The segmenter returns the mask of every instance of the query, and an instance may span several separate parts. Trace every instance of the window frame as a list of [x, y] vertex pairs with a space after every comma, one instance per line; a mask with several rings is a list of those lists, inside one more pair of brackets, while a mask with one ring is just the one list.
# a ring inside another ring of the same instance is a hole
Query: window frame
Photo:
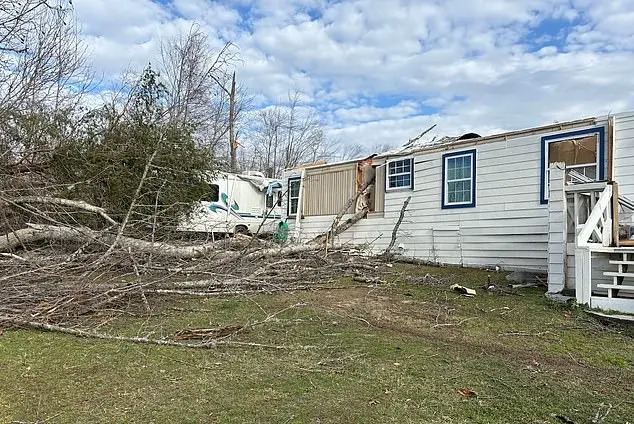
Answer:
[[[297, 214], [297, 210], [294, 213], [291, 213], [291, 206], [293, 198], [298, 200], [297, 209], [299, 208], [299, 200], [301, 197], [301, 177], [293, 177], [288, 179], [288, 191], [287, 214], [288, 217], [295, 217]], [[299, 189], [300, 191], [296, 197], [292, 197], [291, 186], [294, 183], [299, 183]]]
[[[212, 183], [210, 184], [209, 185], [209, 192], [204, 195], [201, 199], [201, 201], [212, 203], [219, 202], [220, 200], [220, 188], [218, 184]], [[209, 194], [214, 193], [214, 187], [216, 196], [213, 197]]]
[[265, 206], [267, 209], [273, 209], [273, 208], [281, 206], [282, 200], [282, 195], [281, 191], [274, 191], [270, 197], [267, 193], [265, 196]]
[[597, 181], [605, 181], [606, 165], [605, 156], [606, 152], [605, 137], [605, 126], [597, 127], [549, 135], [541, 137], [541, 155], [540, 178], [540, 204], [544, 205], [548, 204], [548, 162], [549, 147], [551, 143], [560, 142], [578, 138], [581, 136], [597, 135], [597, 156], [596, 160], [597, 172]]
[[[446, 153], [442, 155], [442, 176], [441, 199], [441, 209], [448, 209], [471, 208], [476, 207], [476, 186], [477, 182], [476, 175], [476, 164], [477, 158], [476, 149], [470, 149], [461, 151]], [[468, 202], [457, 202], [449, 203], [447, 198], [448, 194], [447, 164], [449, 159], [457, 158], [460, 157], [470, 157], [471, 163], [471, 174], [470, 178], [471, 184], [471, 200]]]
[[[407, 157], [405, 158], [394, 159], [386, 161], [385, 166], [385, 191], [387, 192], [403, 190], [414, 190], [414, 159], [411, 157]], [[390, 176], [400, 176], [403, 175], [410, 175], [410, 184], [407, 186], [394, 187], [390, 187]], [[404, 162], [409, 161], [410, 168], [410, 172], [402, 172], [390, 175], [390, 164], [398, 162]]]

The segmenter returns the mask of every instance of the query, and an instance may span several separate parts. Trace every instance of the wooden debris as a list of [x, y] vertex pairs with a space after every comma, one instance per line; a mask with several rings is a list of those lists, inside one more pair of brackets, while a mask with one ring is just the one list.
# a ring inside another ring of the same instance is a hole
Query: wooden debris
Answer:
[[552, 417], [558, 420], [559, 420], [560, 423], [565, 424], [576, 424], [575, 422], [571, 420], [567, 417], [559, 414], [551, 414]]
[[353, 281], [372, 284], [386, 284], [387, 282], [379, 277], [373, 277], [353, 276]]
[[513, 289], [530, 288], [534, 288], [538, 287], [538, 284], [536, 283], [527, 283], [523, 284], [510, 284], [507, 286]]
[[426, 275], [421, 278], [416, 278], [412, 280], [412, 283], [419, 284], [423, 284], [432, 285], [440, 283], [441, 281], [439, 278], [428, 273]]
[[174, 339], [179, 340], [189, 340], [198, 339], [205, 340], [223, 338], [246, 330], [244, 326], [228, 326], [216, 328], [200, 329], [187, 329], [179, 331], [174, 335]]
[[17, 319], [13, 317], [0, 315], [0, 322], [7, 322], [20, 327], [37, 329], [47, 331], [68, 334], [80, 337], [143, 344], [151, 344], [165, 346], [172, 346], [190, 348], [212, 348], [221, 345], [227, 345], [248, 346], [277, 349], [287, 349], [287, 346], [278, 346], [255, 343], [240, 342], [236, 342], [225, 340], [218, 341], [214, 340], [208, 342], [194, 343], [188, 343], [165, 339], [152, 339], [144, 337], [129, 337], [119, 336], [72, 328], [32, 321]]
[[450, 286], [451, 290], [455, 291], [464, 295], [469, 296], [471, 297], [476, 295], [476, 291], [473, 289], [468, 288], [457, 284], [454, 284]]
[[465, 398], [476, 397], [477, 395], [477, 393], [476, 392], [469, 389], [463, 388], [458, 388], [457, 391], [459, 395]]

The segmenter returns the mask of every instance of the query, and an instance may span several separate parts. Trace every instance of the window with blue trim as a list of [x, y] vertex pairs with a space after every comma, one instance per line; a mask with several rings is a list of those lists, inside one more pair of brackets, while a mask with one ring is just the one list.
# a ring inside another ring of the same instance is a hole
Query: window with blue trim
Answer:
[[605, 131], [603, 127], [598, 127], [550, 135], [542, 137], [541, 168], [541, 198], [540, 203], [544, 204], [548, 203], [549, 181], [549, 168], [554, 163], [564, 163], [566, 167], [567, 179], [573, 181], [590, 181], [603, 180], [605, 176]]
[[413, 159], [409, 158], [409, 159], [396, 160], [388, 162], [387, 167], [387, 177], [386, 181], [387, 185], [386, 189], [413, 188]]
[[475, 150], [469, 151], [450, 153], [443, 155], [443, 161], [442, 166], [443, 170], [442, 205], [443, 208], [475, 207]]

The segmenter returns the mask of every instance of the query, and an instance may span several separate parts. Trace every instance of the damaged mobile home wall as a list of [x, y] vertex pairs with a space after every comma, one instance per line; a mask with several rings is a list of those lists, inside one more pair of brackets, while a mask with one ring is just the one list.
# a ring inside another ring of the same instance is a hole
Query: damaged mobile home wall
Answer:
[[[583, 120], [454, 143], [448, 145], [424, 147], [410, 156], [391, 156], [377, 160], [377, 177], [385, 174], [385, 166], [381, 161], [408, 158], [414, 158], [413, 188], [381, 191], [374, 212], [338, 237], [338, 243], [369, 244], [376, 253], [382, 251], [389, 243], [392, 231], [406, 197], [412, 198], [399, 232], [395, 250], [407, 256], [438, 263], [472, 266], [500, 266], [504, 269], [524, 269], [546, 271], [548, 267], [549, 211], [545, 197], [548, 190], [545, 181], [542, 145], [548, 146], [549, 141], [595, 134], [602, 142], [600, 149], [605, 149], [607, 117]], [[443, 180], [443, 156], [458, 152], [473, 152], [475, 167], [475, 207], [442, 208]], [[634, 169], [631, 165], [634, 154], [634, 145], [629, 145], [634, 139], [634, 114], [619, 114], [617, 118], [616, 137], [615, 178], [628, 177], [629, 182], [622, 185], [622, 194], [634, 197]], [[299, 237], [303, 242], [328, 229], [334, 219], [334, 214], [317, 216], [305, 215], [300, 220]], [[284, 175], [284, 185], [301, 174], [301, 170], [290, 170]], [[327, 170], [329, 165], [314, 167], [314, 172]], [[608, 160], [603, 153], [603, 173]], [[295, 220], [289, 219], [289, 223], [294, 226]], [[384, 206], [379, 200], [384, 195]], [[283, 209], [288, 212], [288, 204]]]
[[[613, 180], [618, 183], [619, 195], [630, 199], [634, 199], [634, 112], [627, 112], [613, 115], [615, 124], [614, 139], [614, 169]], [[605, 293], [606, 289], [600, 289], [596, 286], [600, 284], [608, 284], [612, 282], [612, 278], [604, 276], [604, 272], [615, 271], [614, 266], [609, 263], [610, 258], [606, 256], [595, 255], [592, 260], [591, 280], [592, 284], [592, 291], [595, 293]], [[574, 244], [569, 243], [567, 250], [567, 259], [566, 288], [571, 289], [575, 288], [575, 257]]]

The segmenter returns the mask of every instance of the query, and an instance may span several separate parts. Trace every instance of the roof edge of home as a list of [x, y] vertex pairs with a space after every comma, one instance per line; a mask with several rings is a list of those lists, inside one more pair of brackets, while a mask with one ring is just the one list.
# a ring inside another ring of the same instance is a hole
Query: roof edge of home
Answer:
[[[448, 150], [459, 147], [464, 147], [500, 141], [503, 141], [529, 135], [536, 135], [556, 131], [561, 131], [574, 128], [592, 125], [596, 125], [597, 122], [608, 118], [608, 116], [597, 116], [585, 118], [518, 130], [505, 132], [477, 138], [462, 140], [454, 140], [444, 143], [431, 144], [395, 151], [380, 153], [375, 156], [376, 159], [387, 159], [394, 157], [411, 156], [419, 153]], [[359, 162], [369, 156], [311, 166], [303, 165], [302, 168], [311, 168], [309, 169], [321, 168]], [[288, 171], [298, 168], [285, 169]]]

